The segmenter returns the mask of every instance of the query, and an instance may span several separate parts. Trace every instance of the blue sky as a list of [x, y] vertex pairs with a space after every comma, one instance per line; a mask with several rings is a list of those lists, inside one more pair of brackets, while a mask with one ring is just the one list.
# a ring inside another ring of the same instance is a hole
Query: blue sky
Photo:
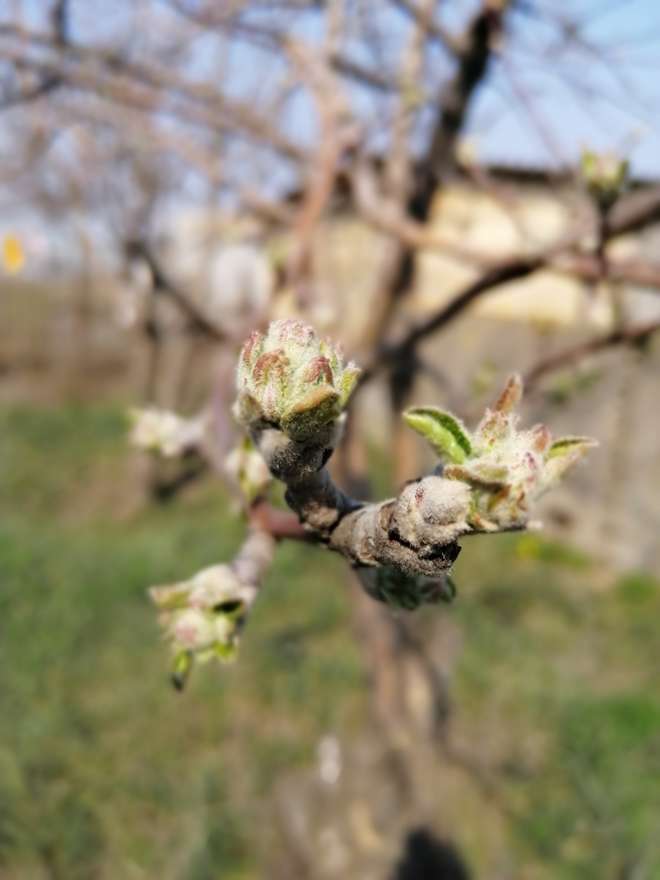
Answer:
[[546, 5], [555, 9], [581, 10], [585, 25], [580, 34], [595, 50], [592, 56], [558, 46], [555, 34], [520, 18], [514, 39], [531, 47], [525, 55], [528, 64], [518, 63], [517, 70], [533, 96], [535, 111], [552, 135], [558, 155], [551, 155], [543, 136], [515, 96], [506, 72], [498, 71], [477, 100], [468, 129], [483, 146], [484, 156], [492, 160], [533, 164], [574, 160], [581, 146], [622, 151], [629, 155], [634, 172], [646, 176], [660, 177], [660, 0], [602, 0], [587, 2], [554, 0]]
[[[583, 148], [618, 151], [630, 158], [634, 175], [660, 179], [660, 0], [518, 0], [544, 9], [550, 22], [517, 11], [502, 52], [473, 103], [465, 134], [475, 145], [479, 162], [558, 168], [574, 166]], [[181, 21], [160, 0], [71, 0], [74, 12], [72, 34], [75, 39], [119, 46], [137, 60], [147, 59], [153, 46], [163, 46], [168, 32], [176, 34]], [[227, 52], [220, 36], [207, 35], [191, 43], [186, 67], [190, 77], [223, 74], [223, 83], [233, 93], [267, 105], [278, 71], [264, 53], [243, 47]], [[258, 190], [282, 189], [295, 181], [282, 167], [245, 152], [244, 144], [235, 142], [232, 173]], [[386, 66], [399, 57], [406, 21], [381, 0], [370, 0], [377, 14], [372, 21], [386, 31], [379, 61]], [[313, 140], [317, 133], [316, 111], [308, 97], [297, 90], [284, 113], [289, 133], [304, 141]], [[178, 210], [182, 202], [208, 199], [207, 181], [184, 167], [173, 178], [168, 204]], [[45, 29], [50, 2], [43, 0], [0, 0], [0, 21], [14, 18], [18, 7], [27, 27]], [[1, 193], [4, 217], [0, 229], [14, 229], [34, 217], [31, 205], [24, 202], [21, 190], [7, 182]], [[447, 27], [459, 29], [479, 0], [446, 0], [437, 5]], [[430, 90], [435, 89], [449, 71], [447, 56], [435, 49], [425, 73]], [[138, 28], [135, 22], [149, 1], [165, 27]], [[0, 144], [11, 156], [12, 126], [21, 108], [4, 115]], [[293, 25], [307, 40], [319, 39], [318, 26], [298, 16]], [[558, 19], [578, 21], [572, 42], [562, 38]], [[362, 61], [378, 67], [379, 57], [362, 44], [355, 50]], [[356, 89], [352, 94], [354, 105], [362, 112], [370, 109], [370, 97]], [[116, 183], [116, 169], [108, 169], [110, 185]], [[58, 148], [66, 150], [66, 137], [59, 137]], [[387, 149], [375, 136], [373, 148]]]
[[[542, 10], [546, 19], [524, 13], [525, 0], [520, 0], [523, 10], [514, 14], [502, 53], [474, 101], [465, 134], [474, 144], [481, 161], [514, 165], [562, 167], [574, 166], [583, 148], [620, 151], [630, 159], [634, 175], [660, 178], [660, 0], [534, 0], [534, 8]], [[384, 30], [389, 33], [384, 47], [385, 63], [400, 53], [405, 18], [390, 12], [382, 0], [372, 0]], [[290, 104], [287, 115], [290, 130], [306, 140], [315, 137], [315, 111], [308, 98], [299, 94]], [[248, 95], [262, 76], [259, 55], [243, 49], [235, 58], [234, 74], [237, 91]], [[456, 0], [438, 4], [439, 15], [450, 28], [459, 30], [476, 5], [476, 0]], [[447, 57], [438, 49], [431, 58], [430, 75], [438, 73], [438, 82], [448, 71]], [[311, 41], [319, 36], [310, 20], [299, 23], [300, 32]], [[357, 58], [373, 66], [378, 61], [360, 45]], [[561, 20], [576, 26], [572, 40], [567, 40], [560, 27]], [[353, 96], [356, 105], [368, 105], [368, 96], [355, 89]]]
[[[634, 174], [660, 178], [660, 0], [518, 0], [524, 10], [515, 14], [506, 45], [473, 103], [465, 134], [474, 143], [479, 160], [514, 165], [560, 167], [574, 165], [583, 147], [620, 151], [630, 157]], [[164, 40], [157, 28], [142, 34], [134, 21], [146, 4], [137, 0], [72, 0], [73, 38], [121, 45], [140, 60], [143, 48]], [[272, 70], [266, 70], [266, 57], [252, 48], [233, 49], [226, 59], [218, 60], [224, 50], [221, 37], [205, 36], [191, 45], [189, 68], [192, 75], [222, 68], [224, 80], [233, 92], [253, 97], [256, 84], [267, 102]], [[388, 33], [384, 44], [385, 62], [398, 55], [406, 21], [381, 0], [373, 0], [373, 23]], [[308, 98], [298, 92], [285, 111], [289, 131], [304, 141], [314, 139], [316, 132], [316, 113]], [[449, 28], [459, 29], [478, 0], [454, 0], [438, 3], [439, 14]], [[26, 23], [37, 28], [46, 26], [50, 3], [45, 0], [24, 0], [19, 5]], [[439, 82], [448, 70], [446, 57], [437, 49], [426, 75]], [[152, 0], [152, 8], [170, 28], [181, 23], [162, 1]], [[295, 27], [310, 41], [320, 36], [311, 18], [297, 18]], [[558, 20], [578, 22], [573, 46], [560, 35]], [[0, 0], [0, 19], [13, 17], [18, 6], [13, 0]], [[525, 3], [544, 10], [546, 20], [524, 13]], [[352, 96], [357, 107], [367, 107], [367, 97], [356, 90]], [[378, 61], [361, 46], [362, 60], [373, 64]], [[243, 169], [246, 174], [259, 174], [257, 166]]]

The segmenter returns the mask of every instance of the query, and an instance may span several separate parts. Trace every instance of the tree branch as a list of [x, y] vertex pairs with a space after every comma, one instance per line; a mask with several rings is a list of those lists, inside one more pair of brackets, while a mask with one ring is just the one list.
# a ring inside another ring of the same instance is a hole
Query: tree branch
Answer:
[[[443, 307], [424, 321], [411, 329], [401, 341], [378, 352], [372, 363], [363, 370], [359, 382], [363, 384], [372, 379], [377, 372], [410, 355], [421, 341], [448, 324], [479, 298], [504, 284], [527, 277], [540, 269], [549, 268], [559, 268], [563, 259], [580, 261], [585, 256], [579, 253], [575, 256], [574, 248], [579, 245], [581, 236], [534, 256], [513, 258], [487, 270], [482, 276], [469, 284]], [[607, 223], [606, 241], [654, 222], [660, 218], [660, 186], [642, 194], [637, 194], [621, 201]], [[642, 283], [642, 275], [649, 277], [646, 270], [635, 279], [635, 283]], [[590, 274], [593, 267], [586, 265], [586, 272]], [[587, 255], [587, 260], [593, 259], [592, 255]]]
[[287, 485], [286, 500], [308, 530], [312, 531], [321, 542], [347, 558], [353, 566], [370, 568], [392, 566], [409, 575], [438, 576], [449, 569], [459, 553], [456, 538], [471, 531], [465, 520], [468, 493], [467, 486], [432, 475], [405, 487], [399, 497], [369, 505], [352, 499], [335, 486], [324, 464], [334, 448], [334, 437], [319, 445], [302, 444], [292, 440], [278, 429], [257, 427], [250, 431], [253, 441], [263, 456], [272, 474]]
[[538, 257], [510, 261], [488, 271], [449, 301], [444, 307], [413, 329], [397, 344], [381, 349], [372, 363], [364, 369], [358, 381], [361, 385], [371, 380], [377, 372], [394, 364], [398, 361], [409, 359], [415, 348], [423, 339], [445, 326], [477, 299], [497, 286], [525, 277], [544, 265], [544, 258]]
[[[202, 28], [213, 28], [238, 37], [257, 46], [275, 51], [282, 51], [287, 49], [289, 38], [288, 34], [253, 21], [240, 20], [237, 16], [213, 15], [206, 11], [193, 11], [177, 0], [160, 0], [187, 20]], [[367, 88], [386, 93], [396, 91], [397, 85], [394, 80], [350, 57], [335, 48], [329, 55], [328, 60], [331, 67], [339, 74]], [[307, 45], [308, 51], [313, 48]]]
[[[296, 162], [307, 160], [307, 152], [269, 122], [265, 114], [258, 113], [251, 107], [223, 95], [217, 88], [191, 82], [163, 68], [129, 61], [120, 54], [61, 42], [47, 35], [26, 30], [4, 23], [0, 28], [0, 37], [21, 42], [17, 48], [7, 43], [0, 45], [0, 56], [23, 68], [39, 72], [43, 76], [56, 77], [73, 87], [92, 92], [103, 98], [147, 112], [163, 112], [194, 125], [225, 133], [241, 132], [245, 137], [267, 145], [288, 159]], [[32, 57], [26, 52], [25, 45], [51, 53], [51, 58]]]
[[126, 252], [129, 257], [137, 257], [143, 259], [147, 265], [151, 273], [155, 290], [167, 296], [174, 301], [181, 311], [188, 319], [192, 328], [201, 332], [219, 342], [226, 342], [228, 338], [227, 334], [208, 319], [201, 311], [166, 274], [153, 252], [144, 240], [134, 239], [126, 243]]
[[544, 376], [550, 373], [573, 365], [588, 356], [616, 346], [640, 343], [645, 342], [651, 335], [660, 330], [660, 321], [650, 321], [636, 326], [625, 328], [619, 328], [606, 335], [595, 338], [565, 349], [539, 362], [526, 373], [525, 384], [528, 389], [534, 388]]
[[[424, 156], [419, 164], [415, 182], [407, 204], [407, 214], [413, 220], [422, 223], [427, 221], [434, 198], [441, 181], [455, 165], [455, 144], [464, 122], [471, 98], [486, 73], [491, 56], [492, 40], [501, 27], [505, 4], [501, 10], [495, 10], [486, 2], [469, 23], [456, 56], [456, 69], [454, 75], [441, 87], [436, 106], [437, 119]], [[372, 323], [369, 334], [369, 341], [374, 348], [384, 336], [399, 301], [412, 287], [415, 271], [415, 249], [397, 242], [386, 258], [382, 275], [382, 307]]]
[[413, 0], [392, 0], [393, 5], [412, 19], [435, 39], [454, 54], [457, 55], [461, 52], [463, 45], [461, 40], [457, 39], [443, 27], [438, 22], [433, 15], [429, 14], [428, 10], [420, 6]]

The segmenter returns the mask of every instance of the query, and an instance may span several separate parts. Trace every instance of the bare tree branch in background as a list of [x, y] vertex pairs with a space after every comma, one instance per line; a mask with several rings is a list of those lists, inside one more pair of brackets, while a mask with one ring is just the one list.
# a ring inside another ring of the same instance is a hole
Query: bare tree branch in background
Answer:
[[561, 351], [534, 366], [526, 373], [525, 380], [526, 387], [531, 390], [548, 374], [563, 369], [574, 366], [589, 356], [614, 347], [624, 345], [631, 345], [644, 343], [655, 333], [660, 329], [660, 321], [653, 321], [640, 325], [621, 328], [615, 330], [610, 333], [587, 341]]

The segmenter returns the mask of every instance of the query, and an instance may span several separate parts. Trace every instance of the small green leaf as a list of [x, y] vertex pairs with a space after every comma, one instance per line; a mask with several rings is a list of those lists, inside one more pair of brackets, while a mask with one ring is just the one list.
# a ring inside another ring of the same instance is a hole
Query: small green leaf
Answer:
[[597, 441], [586, 437], [565, 437], [555, 441], [547, 452], [543, 472], [543, 483], [547, 487], [559, 481], [564, 474], [590, 449], [598, 445]]
[[470, 526], [477, 532], [489, 532], [493, 533], [498, 531], [499, 527], [496, 523], [489, 520], [476, 509], [469, 513], [467, 520]]
[[568, 455], [570, 453], [579, 452], [580, 455], [584, 454], [588, 449], [596, 447], [599, 442], [591, 438], [578, 436], [567, 436], [554, 441], [551, 445], [546, 456], [547, 459]]
[[192, 668], [193, 662], [192, 652], [184, 650], [179, 652], [174, 658], [172, 666], [171, 677], [171, 681], [174, 688], [180, 691], [184, 688]]
[[424, 437], [441, 457], [449, 462], [461, 464], [472, 452], [472, 446], [470, 438], [466, 430], [459, 420], [451, 414], [434, 407], [417, 407], [409, 409], [403, 413], [404, 421], [414, 430]]
[[340, 394], [342, 407], [346, 407], [345, 406], [354, 389], [361, 371], [360, 369], [351, 363], [349, 363], [343, 371], [340, 381]]
[[218, 642], [214, 646], [214, 655], [223, 662], [231, 662], [236, 659], [238, 652], [238, 645], [236, 640], [225, 643]]

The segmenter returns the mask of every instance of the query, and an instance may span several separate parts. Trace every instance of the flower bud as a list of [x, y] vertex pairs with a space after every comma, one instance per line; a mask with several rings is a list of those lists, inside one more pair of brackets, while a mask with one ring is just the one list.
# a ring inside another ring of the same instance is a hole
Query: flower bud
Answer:
[[597, 153], [586, 149], [581, 156], [581, 172], [587, 188], [594, 199], [604, 208], [610, 207], [620, 195], [625, 185], [628, 174], [628, 162], [613, 153]]
[[327, 341], [319, 338], [311, 327], [299, 320], [285, 319], [272, 322], [265, 334], [256, 331], [248, 338], [240, 354], [237, 375], [237, 398], [234, 409], [237, 420], [246, 427], [252, 427], [261, 422], [277, 427], [293, 439], [300, 442], [312, 441], [340, 416], [354, 387], [360, 370], [352, 363], [345, 364], [340, 350]]
[[128, 412], [133, 426], [129, 437], [131, 444], [142, 450], [156, 453], [170, 458], [179, 456], [201, 444], [206, 426], [206, 421], [203, 416], [192, 419], [185, 419], [170, 411], [153, 407], [143, 409], [135, 408]]
[[234, 657], [238, 642], [238, 638], [246, 607], [253, 597], [252, 591], [240, 581], [230, 566], [218, 565], [203, 570], [187, 581], [168, 586], [152, 588], [149, 592], [152, 600], [161, 612], [160, 619], [164, 634], [174, 653], [173, 670], [173, 681], [178, 688], [182, 687], [194, 660], [204, 663], [212, 659], [228, 660]]

